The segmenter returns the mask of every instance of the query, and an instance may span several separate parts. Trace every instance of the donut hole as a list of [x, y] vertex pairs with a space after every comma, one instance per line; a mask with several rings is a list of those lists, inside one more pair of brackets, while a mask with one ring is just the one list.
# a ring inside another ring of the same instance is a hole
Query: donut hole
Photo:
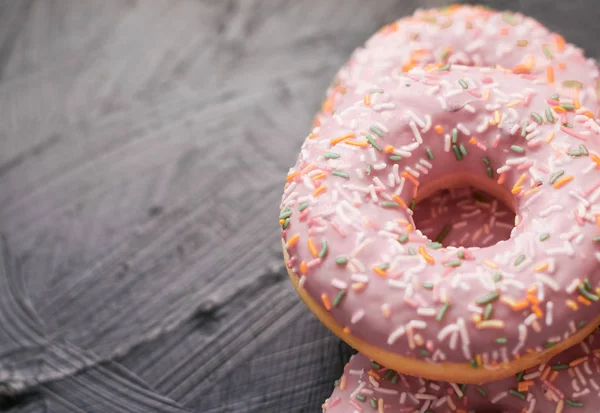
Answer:
[[459, 247], [488, 247], [502, 241], [509, 239], [515, 220], [515, 213], [500, 197], [472, 186], [467, 185], [451, 188], [438, 189], [417, 200], [414, 210], [413, 217], [415, 228], [419, 230], [432, 241], [441, 243], [444, 247], [448, 246]]

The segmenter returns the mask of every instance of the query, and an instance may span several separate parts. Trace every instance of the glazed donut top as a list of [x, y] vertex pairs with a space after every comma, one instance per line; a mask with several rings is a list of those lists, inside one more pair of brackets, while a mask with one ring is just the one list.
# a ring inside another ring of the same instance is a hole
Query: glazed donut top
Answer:
[[[579, 92], [579, 99], [583, 106], [588, 106], [598, 117], [597, 104], [600, 88], [598, 67], [592, 59], [586, 59], [582, 50], [566, 42], [561, 35], [551, 32], [536, 20], [518, 13], [498, 12], [478, 6], [452, 6], [444, 9], [417, 10], [413, 16], [403, 18], [379, 31], [363, 47], [356, 50], [349, 61], [339, 72], [329, 90], [317, 123], [334, 112], [340, 98], [347, 89], [361, 88], [382, 76], [430, 64], [458, 64], [470, 66], [499, 66], [516, 72], [533, 74], [542, 81], [552, 84], [562, 96], [570, 96], [575, 92]], [[581, 87], [573, 90], [574, 84]]]
[[345, 367], [343, 375], [336, 383], [336, 387], [331, 396], [323, 405], [323, 413], [379, 412], [471, 413], [595, 413], [599, 410], [600, 396], [600, 335], [597, 331], [581, 343], [558, 355], [547, 363], [521, 372], [515, 377], [480, 385], [467, 385], [430, 381], [400, 374], [379, 365], [361, 354], [355, 355]]
[[[410, 74], [387, 76], [341, 95], [336, 115], [326, 120], [305, 140], [296, 165], [290, 170], [281, 206], [282, 235], [289, 258], [288, 267], [300, 277], [300, 285], [329, 312], [345, 332], [378, 347], [397, 354], [430, 362], [468, 362], [475, 368], [491, 368], [530, 352], [542, 351], [566, 339], [598, 315], [600, 296], [598, 271], [600, 232], [596, 220], [600, 214], [599, 127], [592, 114], [571, 96], [561, 96], [549, 85], [536, 83], [531, 77], [498, 70], [454, 65], [428, 71], [414, 69]], [[418, 193], [449, 181], [475, 184], [505, 194], [517, 213], [511, 239], [485, 248], [442, 247], [415, 230], [410, 207]]]

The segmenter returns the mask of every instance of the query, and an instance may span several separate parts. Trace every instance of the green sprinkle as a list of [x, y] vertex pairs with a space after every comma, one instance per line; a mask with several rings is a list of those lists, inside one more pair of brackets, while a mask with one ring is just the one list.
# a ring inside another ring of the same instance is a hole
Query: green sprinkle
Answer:
[[463, 89], [468, 89], [468, 85], [467, 82], [462, 79], [459, 79], [458, 82]]
[[517, 382], [521, 382], [522, 381], [525, 374], [525, 371], [520, 371], [516, 376], [516, 378]]
[[368, 134], [365, 137], [369, 143], [377, 150], [381, 152], [383, 150], [381, 146], [375, 141], [372, 135]]
[[554, 122], [554, 118], [552, 113], [549, 107], [546, 107], [545, 112], [546, 119], [549, 123], [553, 123]]
[[452, 145], [452, 149], [454, 153], [457, 160], [462, 160], [462, 157], [460, 152], [457, 146], [456, 145]]
[[407, 242], [409, 237], [407, 234], [403, 234], [399, 236], [398, 241], [403, 244]]
[[335, 159], [340, 158], [341, 155], [337, 153], [330, 152], [326, 152], [324, 155], [325, 158], [328, 159]]
[[514, 389], [510, 389], [509, 392], [511, 394], [514, 396], [518, 397], [519, 399], [524, 400], [526, 399], [526, 396], [522, 393]]
[[566, 80], [562, 82], [562, 85], [565, 87], [570, 87], [580, 89], [583, 87], [582, 83], [578, 81], [574, 80]]
[[444, 267], [459, 267], [461, 265], [461, 261], [457, 259], [458, 260], [453, 260], [449, 261], [444, 264]]
[[568, 128], [573, 128], [573, 125], [567, 122], [568, 123], [563, 123], [563, 127], [564, 126]]
[[485, 320], [489, 320], [493, 309], [493, 305], [490, 303], [486, 305], [483, 315], [483, 319]]
[[552, 175], [550, 180], [549, 183], [552, 184], [565, 173], [564, 170], [559, 170]]
[[586, 325], [586, 321], [582, 320], [583, 321], [579, 321], [577, 324], [577, 327], [580, 328], [581, 328]]
[[597, 295], [590, 292], [586, 290], [585, 286], [582, 284], [581, 283], [578, 287], [578, 289], [581, 295], [582, 295], [589, 300], [590, 300], [595, 302], [600, 301], [600, 297]]
[[586, 146], [582, 144], [580, 144], [579, 149], [580, 147], [580, 151], [584, 154], [582, 155], [588, 156], [589, 154], [589, 153]]
[[567, 364], [557, 364], [553, 366], [552, 365], [551, 370], [565, 370], [569, 369], [569, 365]]
[[502, 14], [502, 20], [508, 24], [513, 26], [517, 24], [517, 22], [514, 15], [510, 13], [506, 12]]
[[519, 153], [523, 153], [525, 151], [523, 147], [516, 145], [511, 145], [510, 149], [515, 152]]
[[323, 240], [321, 245], [321, 249], [318, 255], [319, 258], [323, 258], [327, 253], [328, 248], [326, 240]]
[[448, 71], [450, 68], [450, 64], [446, 63], [448, 64], [446, 64], [438, 69], [440, 71]]
[[414, 211], [416, 204], [415, 199], [412, 199], [410, 204], [409, 209], [412, 211]]
[[395, 374], [391, 381], [392, 384], [396, 384], [397, 383], [399, 379], [399, 375], [397, 374]]
[[283, 229], [286, 229], [288, 227], [290, 220], [290, 218], [286, 218], [284, 224], [282, 226]]
[[467, 151], [463, 144], [460, 144], [459, 147], [460, 152], [463, 157], [467, 155]]
[[371, 174], [372, 166], [369, 164], [368, 164], [365, 169], [367, 175], [370, 175]]
[[427, 244], [428, 247], [435, 250], [435, 249], [439, 249], [443, 247], [443, 245], [441, 243], [437, 242], [431, 242]]
[[504, 337], [499, 337], [495, 339], [496, 343], [501, 344], [505, 344], [507, 343], [507, 339]]
[[435, 239], [436, 243], [437, 243], [441, 246], [440, 247], [443, 245], [441, 244], [450, 231], [451, 231], [452, 227], [450, 224], [446, 224], [442, 229]]
[[574, 110], [575, 108], [574, 104], [568, 103], [563, 103], [559, 105], [564, 109], [570, 111], [570, 110]]
[[442, 306], [438, 312], [436, 316], [436, 321], [442, 321], [444, 317], [450, 306], [451, 305], [447, 302], [445, 302]]
[[569, 406], [576, 407], [582, 407], [583, 405], [583, 403], [581, 402], [577, 402], [570, 399], [565, 399], [565, 403], [569, 405]]
[[502, 280], [502, 274], [500, 272], [496, 272], [494, 275], [493, 281], [498, 282]]
[[585, 278], [587, 279], [584, 279], [584, 284], [585, 288], [589, 291], [593, 290], [593, 288], [589, 280], [589, 279]]
[[548, 233], [542, 233], [539, 238], [542, 242], [549, 238], [550, 236], [550, 234]]
[[377, 402], [375, 398], [371, 398], [369, 401], [370, 404], [373, 409], [376, 409], [377, 407]]
[[458, 258], [460, 259], [464, 259], [465, 257], [464, 251], [463, 250], [459, 250], [457, 253]]
[[366, 399], [366, 397], [360, 394], [355, 395], [356, 399], [362, 402], [364, 402]]
[[489, 166], [490, 164], [490, 162], [488, 158], [487, 157], [483, 157], [483, 162], [487, 165]]
[[543, 122], [543, 118], [540, 115], [535, 112], [533, 112], [532, 111], [531, 116], [534, 120], [540, 124], [544, 123]]
[[479, 386], [476, 387], [476, 388], [479, 393], [484, 397], [487, 397], [487, 394], [483, 388]]
[[382, 137], [384, 136], [384, 133], [378, 128], [374, 125], [371, 125], [369, 128], [370, 130], [379, 136]]
[[430, 355], [430, 352], [426, 349], [420, 349], [420, 354], [427, 357], [428, 356]]
[[458, 132], [457, 128], [453, 128], [452, 131], [452, 143], [455, 144], [457, 143], [458, 136]]
[[475, 359], [471, 359], [470, 361], [471, 367], [476, 369], [477, 368], [479, 367], [476, 360]]
[[494, 301], [499, 298], [500, 295], [498, 291], [494, 291], [476, 299], [475, 302], [478, 305], [485, 305]]
[[553, 100], [558, 100], [559, 98], [559, 94], [554, 94], [549, 97]]
[[333, 307], [337, 307], [343, 298], [345, 296], [346, 292], [345, 290], [342, 290], [338, 292], [332, 303]]
[[409, 255], [415, 255], [417, 254], [415, 250], [411, 247], [408, 248]]
[[289, 217], [293, 214], [292, 213], [291, 209], [287, 208], [286, 208], [280, 213], [279, 218], [280, 219], [284, 219]]
[[553, 342], [548, 342], [544, 344], [545, 349], [546, 348], [550, 348], [554, 347], [557, 343]]
[[520, 47], [524, 47], [528, 45], [528, 41], [526, 40], [518, 40], [516, 44]]
[[487, 174], [489, 178], [493, 178], [493, 171], [491, 167], [488, 167], [487, 170]]
[[332, 173], [333, 175], [341, 177], [347, 179], [349, 179], [349, 175], [348, 174], [338, 170], [333, 170]]
[[384, 375], [383, 378], [386, 380], [390, 380], [393, 376], [395, 373], [395, 371], [390, 369], [388, 369]]
[[372, 367], [376, 369], [380, 369], [382, 367], [381, 364], [378, 363], [374, 361], [371, 362]]
[[584, 154], [579, 150], [571, 150], [567, 153], [571, 156], [576, 157], [582, 156]]
[[389, 265], [385, 263], [381, 264], [378, 267], [383, 270], [385, 271], [386, 270], [389, 268]]
[[398, 155], [391, 155], [389, 159], [392, 161], [398, 161], [402, 160], [402, 157]]
[[424, 288], [429, 290], [434, 288], [434, 284], [430, 282], [424, 282], [422, 283], [423, 287]]
[[380, 205], [381, 206], [385, 208], [396, 208], [400, 206], [400, 204], [394, 201], [383, 201], [385, 202], [381, 202]]
[[521, 130], [521, 136], [524, 137], [526, 136], [527, 132], [526, 130], [528, 126], [528, 122], [526, 121], [524, 121]]
[[372, 94], [375, 93], [384, 93], [384, 90], [382, 89], [372, 89], [367, 92]]
[[336, 264], [340, 265], [344, 265], [347, 264], [348, 260], [346, 257], [340, 256], [335, 259]]
[[545, 55], [548, 59], [552, 59], [553, 57], [553, 56], [550, 49], [549, 45], [545, 44], [542, 47], [542, 49]]
[[600, 235], [596, 235], [598, 236], [594, 236], [592, 239], [593, 242], [600, 242]]
[[461, 384], [460, 387], [460, 389], [463, 394], [463, 396], [460, 396], [459, 399], [463, 399], [462, 398], [466, 392], [467, 386], [466, 384]]
[[524, 254], [520, 254], [515, 261], [514, 266], [518, 266], [525, 261], [526, 257]]
[[434, 156], [430, 148], [427, 148], [426, 151], [427, 156], [429, 160], [433, 160], [434, 158]]

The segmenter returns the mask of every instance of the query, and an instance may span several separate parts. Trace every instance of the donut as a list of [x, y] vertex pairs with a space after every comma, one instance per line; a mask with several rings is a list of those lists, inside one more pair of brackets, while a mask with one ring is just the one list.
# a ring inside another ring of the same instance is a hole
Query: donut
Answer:
[[[599, 324], [600, 287], [598, 270], [600, 238], [598, 221], [600, 189], [599, 126], [592, 111], [572, 93], [559, 94], [555, 87], [528, 73], [517, 73], [504, 69], [446, 65], [412, 69], [409, 73], [394, 72], [352, 88], [338, 98], [336, 113], [314, 128], [303, 144], [296, 164], [288, 173], [280, 210], [284, 254], [291, 280], [303, 301], [329, 329], [366, 356], [405, 374], [446, 381], [477, 383], [501, 379], [547, 361], [550, 357], [586, 338]], [[515, 226], [508, 239], [486, 247], [445, 246], [426, 237], [414, 224], [412, 206], [438, 190], [469, 185], [485, 191], [515, 210]]]
[[332, 394], [323, 405], [323, 413], [384, 412], [427, 413], [590, 413], [597, 412], [600, 399], [600, 334], [597, 330], [580, 343], [553, 358], [547, 363], [520, 372], [515, 376], [499, 381], [477, 385], [468, 385], [444, 382], [429, 381], [424, 379], [400, 374], [393, 370], [383, 367], [360, 353], [352, 357], [344, 369], [344, 373], [336, 383]]
[[[539, 80], [553, 85], [561, 95], [571, 95], [575, 92], [584, 106], [589, 106], [598, 116], [597, 106], [600, 93], [600, 76], [597, 65], [594, 60], [586, 58], [582, 50], [566, 42], [562, 36], [549, 30], [536, 20], [518, 13], [496, 11], [480, 6], [454, 5], [441, 9], [417, 10], [413, 16], [406, 17], [384, 27], [369, 40], [364, 47], [359, 48], [353, 53], [349, 62], [339, 71], [329, 89], [321, 110], [315, 120], [316, 125], [335, 112], [338, 100], [349, 89], [356, 89], [384, 75], [399, 71], [405, 71], [430, 64], [458, 64], [470, 66], [497, 66], [536, 76]], [[377, 99], [377, 94], [366, 94], [365, 99]]]

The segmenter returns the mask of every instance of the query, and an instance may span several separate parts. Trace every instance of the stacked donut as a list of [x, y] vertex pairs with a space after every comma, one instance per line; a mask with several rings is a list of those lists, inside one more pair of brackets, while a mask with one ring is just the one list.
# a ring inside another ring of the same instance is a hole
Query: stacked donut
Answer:
[[596, 332], [600, 322], [600, 178], [599, 72], [595, 63], [580, 50], [530, 17], [469, 6], [422, 11], [383, 28], [354, 54], [338, 74], [293, 167], [287, 175], [280, 216], [284, 254], [290, 277], [302, 300], [328, 328], [360, 352], [350, 361], [330, 398], [323, 404], [326, 412], [579, 412], [600, 412], [600, 333]]

